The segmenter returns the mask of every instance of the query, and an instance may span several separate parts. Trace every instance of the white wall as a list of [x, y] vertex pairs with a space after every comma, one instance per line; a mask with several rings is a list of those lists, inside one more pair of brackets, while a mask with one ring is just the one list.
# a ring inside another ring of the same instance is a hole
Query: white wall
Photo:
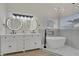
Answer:
[[[16, 13], [27, 14], [31, 14], [37, 17], [38, 21], [38, 25], [39, 23], [42, 29], [43, 28], [45, 27], [45, 21], [46, 19], [50, 19], [51, 17], [52, 20], [56, 20], [57, 18], [57, 14], [54, 8], [58, 8], [59, 7], [64, 8], [64, 11], [61, 17], [70, 15], [76, 13], [74, 12], [78, 12], [79, 9], [78, 6], [71, 4], [63, 4], [65, 3], [61, 4], [54, 4], [56, 3], [52, 4], [53, 3], [49, 4], [41, 4], [43, 3], [35, 4], [31, 3], [33, 4], [24, 3], [26, 4], [22, 3], [11, 3], [9, 4], [0, 4], [0, 19], [1, 23], [0, 24], [1, 24], [0, 28], [1, 26], [0, 33], [3, 33], [5, 31], [2, 24], [3, 24], [5, 19], [11, 15], [12, 13]], [[7, 16], [6, 17], [6, 15], [7, 15]], [[57, 22], [56, 21], [56, 23], [57, 23]], [[56, 25], [57, 27], [57, 24]]]
[[45, 16], [56, 17], [56, 10], [55, 12], [54, 8], [58, 8], [59, 7], [64, 8], [64, 10], [63, 15], [68, 16], [66, 15], [73, 14], [75, 11], [76, 13], [79, 9], [79, 8], [76, 8], [78, 7], [72, 4], [40, 4], [42, 3], [36, 4], [32, 4], [24, 3], [26, 4], [22, 3], [16, 4], [18, 3], [12, 4], [13, 3], [9, 4], [8, 3], [8, 8], [9, 14], [14, 13], [12, 12], [16, 13], [14, 12], [18, 13], [27, 14], [28, 13], [38, 16]]
[[[47, 19], [53, 18], [52, 19], [52, 20], [56, 20], [57, 18], [57, 14], [55, 10], [55, 8], [60, 8], [58, 7], [64, 8], [64, 11], [61, 17], [63, 16], [67, 16], [75, 13], [76, 11], [77, 13], [79, 9], [76, 5], [70, 4], [65, 3], [67, 4], [62, 3], [64, 4], [54, 4], [56, 3], [52, 4], [53, 3], [49, 4], [41, 4], [43, 3], [35, 4], [31, 3], [33, 4], [24, 3], [26, 4], [22, 3], [12, 3], [14, 4], [10, 3], [12, 4], [8, 4], [7, 8], [8, 6], [7, 10], [8, 8], [8, 16], [12, 14], [12, 13], [16, 13], [27, 14], [31, 14], [37, 17], [38, 21], [39, 25], [40, 23], [41, 28], [44, 28], [45, 27], [45, 23], [44, 23], [47, 17]], [[57, 22], [56, 21], [56, 23], [57, 23]], [[57, 26], [57, 25], [56, 24], [56, 26]]]
[[6, 4], [1, 4], [0, 2], [0, 34], [4, 34], [5, 32], [5, 27], [2, 25], [5, 23], [6, 15]]

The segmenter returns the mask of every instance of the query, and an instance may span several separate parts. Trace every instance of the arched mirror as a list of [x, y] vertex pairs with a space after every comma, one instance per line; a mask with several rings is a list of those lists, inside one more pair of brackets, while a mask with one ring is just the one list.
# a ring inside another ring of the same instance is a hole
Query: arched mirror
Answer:
[[[37, 29], [37, 22], [35, 17], [27, 15], [25, 15], [13, 14], [14, 17], [7, 19], [6, 23], [8, 28], [13, 31], [12, 32], [14, 35], [14, 31], [16, 30], [23, 29], [21, 30], [33, 32]], [[22, 27], [23, 28], [21, 28], [21, 27]]]
[[25, 27], [21, 29], [23, 29], [25, 30], [23, 31], [28, 31], [29, 29], [30, 32], [34, 32], [37, 28], [37, 22], [35, 18], [31, 18], [27, 19], [27, 17], [24, 22], [23, 20], [25, 19], [20, 19], [14, 18], [16, 19], [12, 18], [7, 19], [7, 20], [6, 24], [7, 22], [7, 27], [11, 30], [12, 30], [13, 35], [15, 30], [20, 30], [22, 26]]
[[37, 21], [34, 17], [32, 18], [26, 18], [23, 22], [23, 26], [25, 30], [27, 30], [31, 31], [31, 32], [36, 30], [37, 28]]
[[28, 28], [32, 31], [37, 29], [37, 22], [35, 18], [32, 18], [30, 22], [30, 28]]
[[8, 20], [7, 18], [7, 27], [11, 30], [18, 30], [22, 27], [22, 23], [20, 19], [9, 18]]

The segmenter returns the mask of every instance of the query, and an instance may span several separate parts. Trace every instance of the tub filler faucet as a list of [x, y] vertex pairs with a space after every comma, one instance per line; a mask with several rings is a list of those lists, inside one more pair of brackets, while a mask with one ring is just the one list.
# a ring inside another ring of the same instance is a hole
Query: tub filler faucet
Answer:
[[46, 37], [47, 35], [46, 30], [45, 28], [45, 32], [44, 41], [44, 48], [46, 48]]

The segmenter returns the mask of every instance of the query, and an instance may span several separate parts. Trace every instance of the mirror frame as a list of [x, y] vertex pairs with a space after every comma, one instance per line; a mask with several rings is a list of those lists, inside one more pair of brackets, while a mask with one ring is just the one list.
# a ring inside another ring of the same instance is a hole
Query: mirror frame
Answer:
[[[31, 29], [29, 28], [30, 31], [35, 31], [38, 27], [38, 23], [36, 19], [35, 18], [34, 16], [34, 20], [36, 23], [37, 24], [35, 29]], [[32, 24], [31, 23], [31, 25], [32, 25]], [[31, 27], [31, 26], [30, 25], [30, 27]]]
[[6, 26], [11, 30], [17, 30], [21, 29], [21, 28], [23, 25], [21, 21], [19, 22], [21, 23], [20, 27], [16, 28], [18, 29], [13, 29], [7, 25], [9, 25], [8, 22], [11, 21], [9, 20], [13, 18], [8, 18], [6, 21]]

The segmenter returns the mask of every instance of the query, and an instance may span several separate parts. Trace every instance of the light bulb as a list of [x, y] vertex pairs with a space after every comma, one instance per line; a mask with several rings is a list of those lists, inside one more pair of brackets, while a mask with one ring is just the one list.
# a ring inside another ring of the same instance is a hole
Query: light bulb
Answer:
[[30, 20], [29, 16], [27, 19], [28, 20]]
[[26, 21], [27, 18], [25, 17], [24, 16], [23, 21]]
[[30, 19], [30, 20], [34, 20], [36, 18], [33, 17], [31, 18]]
[[15, 19], [15, 18], [14, 14], [12, 17]]
[[27, 17], [24, 17], [24, 19], [27, 19]]
[[20, 19], [24, 19], [23, 15], [22, 17], [21, 15]]
[[20, 17], [18, 16], [15, 17], [18, 19], [20, 19]]

